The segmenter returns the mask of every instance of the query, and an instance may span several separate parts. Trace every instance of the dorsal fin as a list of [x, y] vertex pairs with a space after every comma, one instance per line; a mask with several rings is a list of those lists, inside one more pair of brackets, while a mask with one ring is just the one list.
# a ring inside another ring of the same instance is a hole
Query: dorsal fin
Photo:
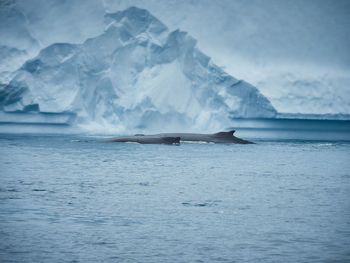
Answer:
[[222, 137], [232, 137], [235, 131], [236, 130], [231, 130], [227, 132], [219, 132], [214, 134], [215, 136]]

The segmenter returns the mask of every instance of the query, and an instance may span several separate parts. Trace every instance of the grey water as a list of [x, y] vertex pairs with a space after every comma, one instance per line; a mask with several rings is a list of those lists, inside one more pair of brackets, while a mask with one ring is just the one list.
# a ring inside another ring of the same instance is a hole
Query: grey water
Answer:
[[178, 146], [105, 143], [99, 137], [58, 135], [2, 135], [0, 137], [0, 262], [350, 262], [350, 143], [338, 141], [283, 141], [261, 140], [255, 145], [182, 144]]

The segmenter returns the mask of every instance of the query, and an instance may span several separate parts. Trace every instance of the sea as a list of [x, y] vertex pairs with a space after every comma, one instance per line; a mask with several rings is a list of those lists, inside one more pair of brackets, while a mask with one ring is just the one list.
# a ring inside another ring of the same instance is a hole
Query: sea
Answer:
[[105, 137], [96, 135], [20, 134], [2, 133], [0, 137], [0, 262], [350, 262], [350, 140], [268, 139], [255, 138], [256, 145], [237, 145], [194, 143], [183, 143], [179, 145], [148, 145], [106, 142]]

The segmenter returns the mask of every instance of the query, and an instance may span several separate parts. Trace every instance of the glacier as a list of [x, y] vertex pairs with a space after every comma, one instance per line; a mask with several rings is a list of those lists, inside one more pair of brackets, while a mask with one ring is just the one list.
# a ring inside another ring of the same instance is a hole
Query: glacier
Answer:
[[228, 74], [197, 48], [197, 41], [187, 33], [179, 30], [170, 31], [164, 24], [146, 10], [134, 7], [121, 11], [105, 14], [106, 27], [103, 33], [80, 44], [62, 43], [55, 43], [41, 50], [37, 56], [27, 61], [14, 73], [9, 83], [0, 85], [0, 109], [7, 113], [34, 113], [75, 114], [76, 118], [72, 124], [84, 130], [107, 133], [111, 132], [150, 131], [215, 131], [232, 126], [232, 118], [243, 118], [275, 117], [277, 112], [268, 99], [259, 92], [257, 88], [246, 82], [235, 78]]

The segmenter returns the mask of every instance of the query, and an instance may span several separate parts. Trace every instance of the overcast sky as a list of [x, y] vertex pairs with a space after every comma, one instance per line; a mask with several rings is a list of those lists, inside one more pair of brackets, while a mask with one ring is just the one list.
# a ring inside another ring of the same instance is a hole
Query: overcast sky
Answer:
[[19, 0], [19, 7], [28, 18], [30, 29], [33, 33], [44, 45], [59, 41], [80, 41], [91, 35], [97, 34], [103, 29], [103, 21], [102, 17], [104, 11], [113, 12], [133, 5], [146, 8], [168, 26], [173, 29], [178, 28], [187, 31], [199, 41], [199, 47], [211, 56], [217, 58], [218, 62], [230, 64], [227, 60], [243, 59], [259, 65], [269, 64], [271, 60], [288, 61], [304, 61], [308, 63], [323, 63], [344, 68], [350, 68], [350, 1], [346, 0], [230, 0], [170, 0], [166, 1], [150, 0], [108, 0], [100, 1], [96, 0], [84, 1], [72, 0], [68, 1], [62, 0], [49, 1], [45, 0]]

